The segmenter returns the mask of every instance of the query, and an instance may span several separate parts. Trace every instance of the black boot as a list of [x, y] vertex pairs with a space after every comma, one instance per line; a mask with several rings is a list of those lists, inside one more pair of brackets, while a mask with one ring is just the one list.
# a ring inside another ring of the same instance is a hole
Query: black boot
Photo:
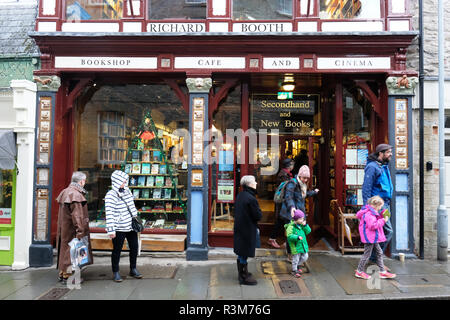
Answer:
[[248, 264], [242, 264], [238, 262], [239, 278], [239, 283], [245, 285], [256, 285], [257, 283], [257, 282], [248, 272]]
[[117, 282], [121, 282], [123, 281], [119, 272], [113, 272], [113, 281]]
[[[239, 271], [239, 263], [240, 265], [239, 259], [237, 259], [238, 273]], [[248, 272], [248, 275], [251, 276], [252, 276], [252, 273]]]
[[142, 274], [140, 274], [136, 268], [132, 268], [131, 270], [130, 268], [130, 271], [129, 275], [137, 279], [141, 279], [143, 278]]

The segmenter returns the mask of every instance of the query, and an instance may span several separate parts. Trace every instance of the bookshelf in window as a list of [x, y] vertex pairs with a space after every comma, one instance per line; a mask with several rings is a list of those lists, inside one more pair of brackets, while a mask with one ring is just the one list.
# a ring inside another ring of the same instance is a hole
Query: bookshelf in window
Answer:
[[121, 164], [125, 159], [129, 147], [128, 142], [125, 124], [125, 117], [123, 113], [117, 112], [98, 112], [98, 163], [103, 165], [108, 164]]

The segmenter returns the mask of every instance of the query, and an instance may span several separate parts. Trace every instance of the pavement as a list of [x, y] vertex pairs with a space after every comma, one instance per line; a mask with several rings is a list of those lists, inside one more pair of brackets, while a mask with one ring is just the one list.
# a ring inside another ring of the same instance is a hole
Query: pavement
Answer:
[[[153, 253], [143, 252], [138, 258], [138, 268], [144, 276], [143, 280], [126, 277], [122, 283], [116, 283], [111, 280], [110, 252], [94, 252], [94, 264], [83, 268], [81, 275], [84, 281], [79, 285], [68, 287], [57, 282], [57, 271], [55, 266], [46, 268], [30, 268], [20, 271], [13, 271], [6, 267], [0, 267], [0, 300], [151, 300], [298, 300], [351, 300], [450, 299], [450, 264], [431, 260], [408, 259], [404, 262], [387, 258], [384, 263], [398, 276], [394, 280], [378, 279], [375, 265], [368, 272], [373, 272], [373, 277], [370, 281], [354, 278], [354, 271], [358, 264], [360, 255], [342, 255], [338, 252], [330, 250], [311, 251], [303, 276], [299, 280], [289, 274], [290, 267], [283, 250], [269, 249], [257, 249], [257, 257], [249, 259], [249, 270], [258, 282], [256, 286], [239, 285], [237, 277], [236, 257], [230, 248], [210, 248], [208, 261], [186, 261], [184, 252], [178, 253]], [[128, 270], [128, 253], [123, 251], [121, 259], [121, 274], [125, 277]]]

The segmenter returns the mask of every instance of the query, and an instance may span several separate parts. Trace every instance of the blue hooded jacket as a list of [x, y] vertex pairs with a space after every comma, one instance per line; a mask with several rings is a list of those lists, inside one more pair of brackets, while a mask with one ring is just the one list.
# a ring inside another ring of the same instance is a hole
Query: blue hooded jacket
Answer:
[[373, 196], [379, 195], [386, 203], [386, 201], [390, 202], [391, 196], [392, 198], [393, 186], [388, 165], [380, 163], [376, 157], [376, 156], [372, 154], [367, 159], [367, 163], [365, 169], [364, 182], [362, 187], [363, 203], [367, 205], [367, 200]]

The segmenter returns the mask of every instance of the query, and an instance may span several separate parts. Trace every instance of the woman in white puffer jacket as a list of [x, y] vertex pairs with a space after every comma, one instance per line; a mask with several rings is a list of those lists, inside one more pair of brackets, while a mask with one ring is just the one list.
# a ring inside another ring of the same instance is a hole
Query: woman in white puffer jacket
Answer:
[[130, 261], [130, 271], [129, 275], [140, 280], [142, 276], [136, 268], [138, 251], [138, 237], [137, 232], [133, 231], [131, 225], [132, 218], [138, 214], [134, 202], [133, 196], [128, 186], [128, 174], [116, 169], [111, 176], [112, 188], [105, 196], [106, 230], [113, 243], [113, 250], [111, 255], [111, 259], [113, 275], [113, 279], [116, 283], [122, 281], [119, 270], [120, 257], [125, 237], [127, 240], [130, 251], [129, 257]]

